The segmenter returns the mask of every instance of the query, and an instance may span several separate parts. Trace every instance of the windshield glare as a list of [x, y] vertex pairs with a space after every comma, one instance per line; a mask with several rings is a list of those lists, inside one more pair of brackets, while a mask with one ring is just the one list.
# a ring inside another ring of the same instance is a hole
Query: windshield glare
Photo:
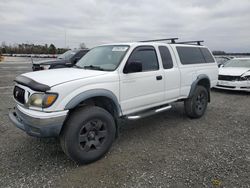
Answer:
[[68, 60], [76, 54], [76, 51], [70, 50], [66, 51], [66, 52], [62, 54], [57, 57], [59, 59], [67, 59]]
[[245, 67], [250, 68], [250, 59], [233, 59], [231, 60], [230, 60], [226, 63], [224, 67]]
[[112, 71], [116, 69], [119, 65], [126, 53], [129, 48], [129, 46], [125, 45], [109, 45], [105, 46], [102, 46], [96, 47], [92, 49], [84, 56], [80, 59], [76, 65], [79, 67], [83, 68], [94, 69], [94, 67], [98, 67], [100, 71], [101, 70], [108, 71]]

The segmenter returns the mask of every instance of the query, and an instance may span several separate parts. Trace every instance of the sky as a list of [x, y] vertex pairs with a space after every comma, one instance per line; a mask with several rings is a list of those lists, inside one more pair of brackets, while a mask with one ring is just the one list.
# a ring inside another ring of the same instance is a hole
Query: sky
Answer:
[[250, 0], [143, 0], [59, 0], [0, 0], [0, 44], [4, 41], [8, 44], [21, 43], [49, 44], [53, 43], [58, 47], [68, 47], [73, 48], [78, 47], [80, 43], [85, 43], [87, 47], [93, 47], [100, 44], [118, 42], [128, 42], [161, 38], [178, 37], [180, 41], [187, 40], [205, 40], [204, 44], [212, 50], [223, 50], [227, 52], [250, 52]]

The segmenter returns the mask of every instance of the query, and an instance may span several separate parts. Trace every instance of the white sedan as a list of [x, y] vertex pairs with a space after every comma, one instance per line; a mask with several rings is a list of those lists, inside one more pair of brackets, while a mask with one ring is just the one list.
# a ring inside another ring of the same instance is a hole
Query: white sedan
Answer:
[[225, 65], [219, 68], [219, 73], [218, 82], [215, 88], [231, 90], [235, 90], [248, 91], [250, 92], [250, 58], [236, 58], [229, 60]]

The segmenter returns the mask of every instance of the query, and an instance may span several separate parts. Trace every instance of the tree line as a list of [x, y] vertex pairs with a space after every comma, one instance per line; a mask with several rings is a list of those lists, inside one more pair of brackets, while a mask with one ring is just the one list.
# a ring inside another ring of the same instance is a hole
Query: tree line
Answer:
[[63, 48], [58, 48], [53, 44], [47, 45], [49, 44], [41, 45], [29, 44], [25, 43], [12, 45], [6, 45], [5, 42], [3, 42], [0, 47], [0, 54], [61, 54], [68, 50], [69, 49]]
[[220, 56], [227, 55], [232, 55], [232, 56], [236, 55], [249, 56], [250, 56], [250, 53], [228, 53], [224, 51], [213, 51], [213, 53], [212, 51], [213, 55], [222, 55]]

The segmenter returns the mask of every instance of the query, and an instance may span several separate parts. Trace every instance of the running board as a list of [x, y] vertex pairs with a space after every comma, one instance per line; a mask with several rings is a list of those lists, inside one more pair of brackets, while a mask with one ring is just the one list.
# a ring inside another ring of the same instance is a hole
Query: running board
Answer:
[[162, 112], [166, 111], [172, 108], [172, 106], [170, 105], [166, 105], [168, 106], [162, 106], [159, 108], [154, 108], [150, 110], [145, 111], [133, 114], [126, 116], [124, 117], [127, 119], [131, 120], [135, 120], [143, 118], [149, 116]]

